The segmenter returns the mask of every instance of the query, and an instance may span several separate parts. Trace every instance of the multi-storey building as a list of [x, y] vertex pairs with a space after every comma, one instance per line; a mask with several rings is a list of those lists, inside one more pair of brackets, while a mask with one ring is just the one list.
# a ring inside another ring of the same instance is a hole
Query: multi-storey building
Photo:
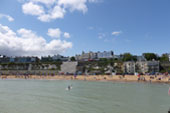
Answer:
[[112, 51], [106, 51], [102, 52], [97, 52], [97, 57], [98, 59], [103, 58], [114, 58], [114, 52]]
[[149, 74], [150, 73], [154, 73], [153, 74], [157, 72], [159, 72], [160, 68], [159, 69], [160, 65], [159, 67], [159, 61], [147, 61], [148, 69]]
[[123, 72], [126, 74], [134, 74], [135, 72], [135, 62], [133, 61], [126, 61], [128, 62], [124, 62], [123, 65]]
[[82, 52], [82, 54], [80, 55], [76, 55], [75, 58], [76, 56], [76, 60], [81, 61], [97, 60], [98, 59], [105, 58], [109, 59], [110, 58], [114, 58], [114, 54], [113, 51], [106, 51], [102, 52], [96, 52], [98, 53], [92, 52], [87, 52], [89, 53]]
[[139, 73], [146, 74], [144, 73], [148, 73], [148, 65], [147, 61], [137, 61], [136, 64], [136, 70], [135, 71]]
[[0, 57], [0, 63], [30, 63], [37, 62], [39, 60], [38, 57], [23, 57], [25, 56], [21, 57], [10, 57], [2, 56], [4, 57]]
[[144, 74], [148, 73], [152, 74], [156, 74], [154, 73], [159, 72], [160, 68], [159, 70], [159, 61], [136, 61], [138, 62], [131, 61], [127, 61], [129, 62], [124, 62], [123, 65], [123, 72], [129, 74], [134, 74], [136, 72]]
[[170, 52], [168, 55], [169, 61], [170, 63]]

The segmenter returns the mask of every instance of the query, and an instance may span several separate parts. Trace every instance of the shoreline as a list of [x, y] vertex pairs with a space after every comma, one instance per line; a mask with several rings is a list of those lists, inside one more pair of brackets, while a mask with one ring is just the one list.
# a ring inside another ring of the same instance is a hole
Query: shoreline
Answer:
[[49, 76], [39, 75], [16, 75], [18, 76], [14, 75], [2, 75], [1, 74], [0, 79], [28, 79], [45, 80], [74, 80], [91, 81], [104, 81], [108, 82], [106, 81], [117, 82], [137, 82], [142, 83], [140, 82], [149, 83], [163, 83], [170, 84], [170, 76], [159, 75], [155, 77], [156, 76], [142, 75], [140, 77], [133, 75], [124, 75], [126, 76], [118, 75], [112, 75], [114, 76], [108, 75], [77, 75], [76, 77], [73, 75], [57, 75], [51, 76], [47, 75]]

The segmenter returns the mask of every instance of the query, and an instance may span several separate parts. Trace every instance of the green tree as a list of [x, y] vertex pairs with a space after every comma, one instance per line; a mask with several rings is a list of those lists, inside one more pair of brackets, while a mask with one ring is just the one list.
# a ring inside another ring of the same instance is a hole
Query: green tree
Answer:
[[150, 61], [154, 59], [154, 60], [158, 60], [158, 56], [154, 53], [143, 53], [143, 56], [147, 59], [145, 60]]
[[123, 59], [121, 60], [126, 61], [136, 61], [137, 60], [136, 57], [129, 53], [124, 53], [123, 55]]
[[71, 60], [72, 61], [76, 61], [75, 57], [71, 57], [70, 61]]
[[163, 62], [168, 62], [169, 60], [169, 58], [167, 54], [162, 54], [161, 58], [160, 56], [160, 61]]

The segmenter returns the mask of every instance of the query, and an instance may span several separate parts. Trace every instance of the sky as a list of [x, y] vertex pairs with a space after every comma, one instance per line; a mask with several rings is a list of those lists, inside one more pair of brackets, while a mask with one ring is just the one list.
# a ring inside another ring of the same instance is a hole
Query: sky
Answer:
[[170, 2], [169, 0], [0, 0], [0, 54], [11, 56], [43, 56], [59, 54], [66, 56], [73, 56], [76, 54], [81, 54], [82, 51], [88, 52], [91, 51], [97, 52], [98, 51], [108, 51], [112, 50], [115, 54], [119, 54], [129, 52], [136, 55], [140, 55], [146, 52], [153, 52], [159, 54], [166, 53], [170, 53], [170, 6], [169, 8]]

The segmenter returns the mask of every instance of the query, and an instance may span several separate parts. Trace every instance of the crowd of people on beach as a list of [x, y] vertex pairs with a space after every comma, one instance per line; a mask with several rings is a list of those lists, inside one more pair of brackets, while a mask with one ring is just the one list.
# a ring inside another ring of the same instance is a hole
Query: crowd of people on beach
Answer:
[[136, 75], [124, 75], [126, 74], [120, 75], [75, 75], [77, 74], [73, 75], [63, 75], [47, 74], [48, 75], [42, 74], [23, 74], [19, 73], [17, 74], [10, 74], [12, 75], [4, 74], [0, 74], [0, 78], [2, 79], [6, 79], [10, 78], [10, 79], [14, 78], [19, 79], [56, 79], [61, 78], [59, 79], [76, 80], [93, 80], [98, 81], [102, 80], [107, 81], [128, 81], [126, 82], [130, 81], [145, 82], [165, 82], [170, 83], [170, 76], [168, 75], [156, 75], [158, 74], [152, 75], [144, 75], [140, 74]]

